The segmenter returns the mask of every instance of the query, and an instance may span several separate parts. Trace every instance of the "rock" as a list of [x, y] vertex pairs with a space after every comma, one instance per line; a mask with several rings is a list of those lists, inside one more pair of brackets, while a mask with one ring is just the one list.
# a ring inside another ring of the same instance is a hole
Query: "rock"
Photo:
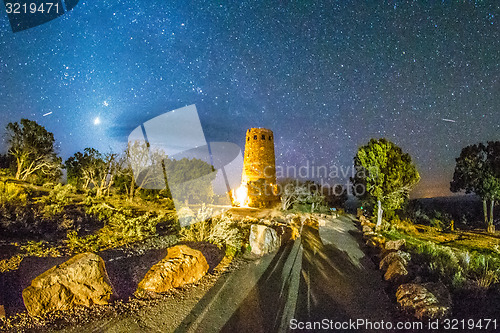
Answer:
[[374, 233], [374, 234], [369, 236], [366, 242], [366, 245], [371, 248], [380, 250], [384, 249], [386, 239], [382, 236]]
[[384, 271], [388, 270], [387, 269], [393, 261], [399, 260], [406, 267], [411, 259], [411, 255], [409, 253], [401, 251], [392, 251], [387, 254], [387, 255], [383, 257], [379, 264], [379, 269]]
[[194, 212], [188, 207], [184, 206], [177, 211], [177, 216], [181, 227], [184, 227], [196, 222], [196, 216]]
[[137, 292], [140, 294], [145, 291], [158, 293], [162, 293], [174, 288], [180, 287], [187, 284], [196, 282], [200, 279], [207, 273], [209, 266], [206, 259], [200, 251], [191, 248], [185, 245], [178, 245], [168, 249], [167, 256], [152, 267], [138, 285]]
[[384, 275], [384, 279], [387, 281], [397, 283], [401, 283], [407, 278], [408, 274], [406, 267], [402, 261], [398, 260], [393, 260], [390, 264], [387, 269], [387, 270]]
[[376, 224], [371, 222], [371, 221], [363, 216], [359, 219], [360, 221], [361, 226], [366, 226], [374, 230], [376, 229]]
[[406, 240], [404, 239], [400, 239], [398, 240], [391, 240], [386, 242], [385, 245], [385, 249], [389, 251], [397, 251], [403, 249], [406, 243]]
[[450, 294], [446, 288], [442, 283], [426, 283], [424, 284], [408, 283], [399, 286], [396, 293], [397, 301], [403, 310], [414, 315], [418, 319], [428, 318], [429, 319], [434, 319], [446, 317], [450, 312], [452, 303]]
[[370, 234], [368, 233], [373, 233], [373, 229], [366, 225], [363, 225], [362, 227], [362, 231], [364, 234], [366, 233]]
[[251, 252], [257, 255], [263, 255], [278, 249], [280, 245], [280, 241], [275, 230], [271, 228], [261, 225], [257, 225], [255, 224], [251, 226], [249, 240], [249, 244], [251, 248]]
[[65, 310], [70, 309], [78, 305], [90, 306], [94, 304], [107, 304], [112, 294], [112, 287], [105, 269], [104, 261], [98, 255], [91, 253], [83, 253], [75, 256], [60, 265], [53, 267], [32, 280], [31, 285], [24, 289], [22, 293], [23, 300], [29, 314], [33, 316], [37, 316], [57, 310]]
[[5, 310], [3, 305], [0, 305], [0, 319], [5, 318], [6, 316]]

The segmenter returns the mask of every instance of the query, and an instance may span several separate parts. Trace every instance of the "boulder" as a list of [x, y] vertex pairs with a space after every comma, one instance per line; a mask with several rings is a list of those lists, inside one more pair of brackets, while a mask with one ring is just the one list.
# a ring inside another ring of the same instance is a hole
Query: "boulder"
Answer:
[[424, 284], [410, 283], [400, 285], [396, 293], [397, 301], [402, 308], [402, 309], [420, 319], [426, 318], [429, 319], [445, 318], [450, 312], [452, 302], [450, 294], [446, 288], [442, 283], [426, 283]]
[[386, 271], [392, 262], [397, 261], [399, 261], [406, 267], [411, 259], [411, 255], [409, 253], [401, 251], [393, 251], [388, 253], [382, 258], [382, 259], [379, 264], [379, 269], [385, 271]]
[[400, 283], [407, 279], [408, 273], [407, 269], [405, 265], [402, 261], [398, 260], [393, 260], [389, 265], [384, 275], [384, 279], [387, 281], [395, 283]]
[[165, 292], [173, 288], [180, 287], [186, 284], [193, 283], [199, 280], [207, 273], [209, 266], [206, 259], [200, 251], [191, 248], [185, 245], [178, 245], [168, 249], [167, 256], [152, 267], [138, 285], [137, 291], [139, 294], [145, 291], [160, 293]]
[[375, 234], [367, 234], [367, 236], [366, 245], [371, 248], [381, 250], [385, 248], [385, 243], [386, 239], [382, 236], [374, 233]]
[[195, 213], [188, 207], [184, 206], [177, 211], [177, 217], [179, 221], [180, 226], [183, 227], [187, 226], [193, 223], [197, 222]]
[[32, 280], [32, 284], [23, 290], [22, 295], [28, 313], [33, 316], [37, 316], [57, 310], [67, 310], [79, 305], [88, 306], [95, 304], [107, 304], [112, 294], [113, 289], [109, 280], [105, 267], [104, 261], [98, 255], [91, 253], [83, 253], [75, 256], [60, 265], [53, 267]]
[[406, 240], [404, 239], [401, 239], [397, 240], [391, 240], [386, 242], [385, 245], [385, 250], [392, 251], [396, 251], [404, 249], [405, 243], [406, 245]]
[[274, 251], [278, 249], [280, 245], [280, 241], [278, 236], [275, 230], [269, 227], [255, 224], [251, 226], [249, 240], [249, 244], [251, 248], [251, 252], [257, 255], [263, 255]]

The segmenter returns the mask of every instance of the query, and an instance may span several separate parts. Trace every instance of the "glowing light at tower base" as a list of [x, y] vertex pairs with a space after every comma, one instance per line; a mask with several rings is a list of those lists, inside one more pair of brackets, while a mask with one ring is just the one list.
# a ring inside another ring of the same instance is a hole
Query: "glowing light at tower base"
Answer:
[[233, 190], [233, 196], [234, 200], [233, 204], [236, 206], [241, 207], [247, 207], [248, 201], [248, 189], [246, 185], [242, 185], [235, 190]]

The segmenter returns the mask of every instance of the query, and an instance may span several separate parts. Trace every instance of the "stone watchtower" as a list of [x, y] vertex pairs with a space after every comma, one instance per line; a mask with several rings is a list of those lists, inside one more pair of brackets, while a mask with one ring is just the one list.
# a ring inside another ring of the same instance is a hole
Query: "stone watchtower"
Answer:
[[274, 140], [273, 132], [271, 130], [262, 128], [251, 128], [247, 130], [244, 157], [244, 163], [242, 177], [242, 186], [246, 186], [248, 191], [247, 205], [251, 207], [270, 207], [275, 204], [279, 199], [276, 193], [276, 170], [275, 163]]

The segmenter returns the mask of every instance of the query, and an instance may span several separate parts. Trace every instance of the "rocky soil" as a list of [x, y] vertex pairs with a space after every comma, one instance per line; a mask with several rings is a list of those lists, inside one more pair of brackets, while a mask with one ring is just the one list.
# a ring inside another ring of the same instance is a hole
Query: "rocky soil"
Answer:
[[98, 254], [104, 259], [109, 277], [116, 294], [108, 305], [95, 305], [91, 307], [80, 307], [62, 312], [58, 311], [39, 317], [29, 316], [24, 306], [21, 294], [23, 289], [29, 285], [32, 279], [47, 269], [68, 259], [64, 257], [58, 258], [25, 258], [17, 270], [0, 275], [1, 286], [11, 286], [10, 290], [3, 288], [2, 292], [7, 311], [7, 319], [0, 319], [0, 331], [15, 332], [44, 332], [64, 329], [68, 330], [85, 327], [95, 322], [105, 322], [118, 317], [137, 313], [142, 309], [155, 306], [161, 303], [172, 308], [173, 314], [187, 300], [197, 301], [212, 286], [220, 275], [235, 269], [238, 265], [224, 257], [224, 250], [208, 243], [183, 243], [202, 252], [206, 259], [209, 266], [208, 274], [196, 283], [161, 294], [152, 293], [138, 297], [134, 296], [137, 285], [151, 266], [165, 257], [167, 251], [166, 244], [140, 244], [132, 248], [105, 251]]

